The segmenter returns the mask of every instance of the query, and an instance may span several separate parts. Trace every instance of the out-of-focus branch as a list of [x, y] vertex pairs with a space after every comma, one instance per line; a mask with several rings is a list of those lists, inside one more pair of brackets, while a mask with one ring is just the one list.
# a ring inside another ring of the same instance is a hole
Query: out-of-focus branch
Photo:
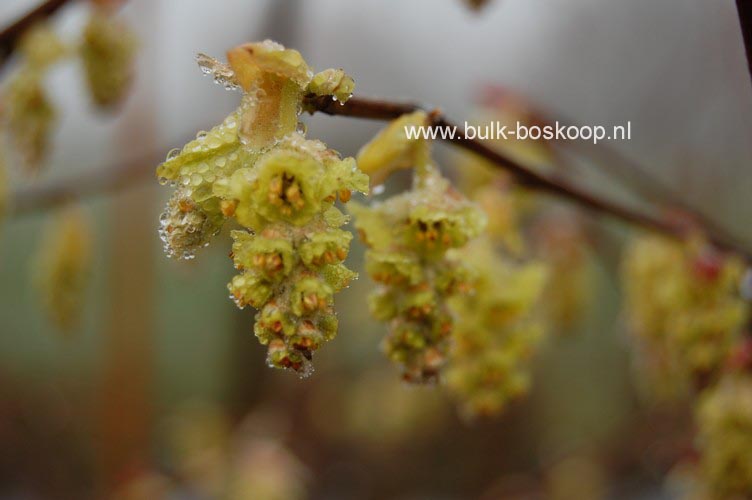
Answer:
[[132, 162], [122, 164], [92, 172], [85, 172], [68, 177], [63, 180], [46, 184], [35, 185], [17, 190], [11, 194], [10, 215], [21, 215], [39, 212], [55, 208], [68, 202], [93, 195], [100, 195], [115, 192], [148, 179], [153, 179], [155, 166], [164, 159], [164, 154], [155, 152], [146, 155]]
[[752, 77], [752, 0], [735, 0], [745, 47], [745, 51], [750, 77]]
[[[487, 146], [482, 142], [464, 137], [460, 128], [448, 120], [439, 111], [429, 112], [430, 126], [455, 130], [454, 138], [448, 141], [457, 146], [482, 156], [500, 168], [510, 172], [519, 184], [529, 189], [550, 194], [586, 209], [679, 239], [689, 238], [693, 228], [701, 230], [713, 245], [722, 250], [739, 254], [752, 263], [752, 252], [729, 240], [710, 225], [698, 223], [697, 227], [690, 227], [680, 221], [640, 212], [599, 197], [581, 188], [558, 179], [548, 178], [520, 164]], [[56, 184], [31, 187], [13, 194], [14, 202], [11, 213], [20, 214], [52, 208], [69, 200], [97, 193], [113, 191], [132, 184], [147, 176], [161, 159], [161, 155], [152, 154], [137, 162], [74, 177]], [[390, 120], [422, 108], [418, 105], [355, 97], [343, 104], [328, 97], [306, 96], [304, 105], [306, 110], [333, 115], [382, 120]]]
[[586, 141], [556, 141], [555, 146], [564, 149], [570, 149], [579, 156], [589, 158], [598, 169], [645, 201], [655, 205], [660, 209], [671, 209], [686, 215], [690, 220], [697, 221], [701, 226], [713, 227], [715, 232], [728, 242], [740, 247], [745, 246], [721, 224], [696, 207], [692, 207], [682, 196], [660, 178], [654, 175], [646, 168], [604, 143], [600, 143], [596, 145]]
[[[576, 186], [543, 176], [489, 147], [482, 142], [464, 137], [461, 128], [449, 121], [438, 111], [430, 112], [431, 127], [450, 128], [455, 131], [453, 139], [446, 139], [454, 144], [481, 156], [514, 175], [518, 183], [529, 189], [548, 193], [590, 210], [680, 239], [688, 238], [691, 228], [680, 222], [657, 216], [641, 213], [598, 197]], [[384, 120], [396, 118], [403, 114], [415, 111], [422, 108], [414, 104], [356, 98], [352, 98], [344, 104], [334, 101], [329, 97], [308, 96], [305, 108], [331, 115], [336, 115]], [[710, 225], [700, 224], [699, 228], [718, 249], [738, 253], [752, 262], [752, 253], [736, 244]]]
[[[573, 166], [565, 161], [562, 151], [570, 151], [582, 158], [588, 158], [593, 165], [597, 165], [599, 173], [608, 175], [610, 181], [614, 181], [640, 199], [660, 210], [668, 209], [673, 212], [680, 213], [687, 220], [696, 221], [703, 226], [713, 227], [716, 234], [739, 247], [746, 246], [727, 231], [722, 225], [705, 214], [696, 207], [691, 207], [672, 186], [643, 166], [612, 148], [606, 142], [594, 143], [588, 140], [572, 141], [555, 139], [546, 142], [556, 152], [554, 162], [563, 170]], [[542, 127], [562, 123], [578, 126], [576, 122], [557, 112], [551, 112], [530, 101], [513, 90], [499, 85], [485, 85], [479, 95], [479, 104], [484, 108], [502, 108], [509, 107], [514, 112], [525, 115], [526, 119]], [[571, 178], [557, 173], [556, 176], [565, 179]]]
[[7, 61], [14, 50], [23, 33], [36, 23], [51, 16], [62, 7], [73, 0], [46, 0], [22, 16], [10, 25], [0, 31], [0, 67]]

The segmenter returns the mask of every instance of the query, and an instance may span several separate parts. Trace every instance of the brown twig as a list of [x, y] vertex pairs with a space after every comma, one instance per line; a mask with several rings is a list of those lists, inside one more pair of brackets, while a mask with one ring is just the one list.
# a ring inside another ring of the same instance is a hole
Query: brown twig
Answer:
[[687, 219], [695, 221], [703, 227], [712, 227], [715, 234], [723, 238], [727, 242], [741, 248], [745, 245], [717, 221], [696, 207], [692, 207], [684, 198], [660, 178], [654, 175], [640, 164], [612, 148], [605, 143], [595, 145], [585, 141], [561, 141], [555, 144], [563, 148], [570, 149], [582, 157], [589, 157], [600, 170], [625, 187], [646, 202], [656, 205], [658, 209], [668, 209], [685, 214]]
[[146, 179], [154, 178], [155, 166], [165, 158], [161, 152], [148, 154], [135, 161], [92, 172], [86, 172], [71, 176], [63, 180], [47, 184], [35, 185], [17, 190], [11, 195], [10, 214], [15, 215], [22, 215], [35, 213], [55, 208], [71, 201], [89, 196], [115, 192], [138, 183]]
[[[452, 128], [456, 131], [452, 143], [485, 158], [499, 167], [513, 174], [519, 184], [529, 189], [548, 193], [592, 211], [611, 216], [617, 219], [679, 239], [687, 238], [690, 233], [688, 226], [680, 221], [642, 213], [601, 198], [578, 187], [557, 179], [551, 179], [529, 169], [487, 146], [483, 142], [464, 137], [461, 130], [436, 110], [429, 114], [431, 127]], [[27, 188], [13, 194], [12, 214], [22, 214], [52, 208], [69, 200], [96, 193], [116, 190], [132, 184], [146, 176], [161, 159], [161, 155], [152, 154], [137, 162], [71, 178], [56, 184]], [[312, 113], [317, 112], [333, 115], [382, 120], [390, 120], [419, 109], [419, 105], [355, 97], [343, 104], [335, 101], [329, 97], [307, 96], [305, 100], [305, 109]], [[752, 253], [727, 239], [710, 226], [701, 225], [700, 229], [718, 249], [735, 253], [752, 262]]]
[[0, 67], [7, 61], [14, 50], [25, 31], [38, 22], [51, 16], [65, 5], [71, 2], [71, 0], [46, 0], [8, 26], [0, 32]]
[[736, 5], [745, 47], [745, 52], [750, 75], [752, 78], [752, 0], [736, 0]]
[[[688, 237], [688, 228], [671, 220], [641, 213], [600, 198], [582, 189], [559, 180], [550, 179], [531, 170], [487, 146], [483, 142], [464, 137], [461, 128], [444, 118], [440, 112], [434, 111], [429, 114], [431, 126], [456, 130], [452, 143], [481, 156], [514, 175], [519, 183], [529, 189], [545, 192], [569, 201], [587, 209], [614, 217], [621, 220], [680, 239]], [[394, 119], [403, 114], [415, 111], [422, 108], [414, 104], [356, 98], [352, 98], [344, 104], [334, 101], [329, 97], [307, 96], [306, 101], [306, 109], [332, 115], [377, 119], [381, 120]], [[752, 261], [752, 254], [729, 240], [712, 227], [703, 224], [701, 228], [712, 243], [721, 250], [729, 251], [739, 254]]]

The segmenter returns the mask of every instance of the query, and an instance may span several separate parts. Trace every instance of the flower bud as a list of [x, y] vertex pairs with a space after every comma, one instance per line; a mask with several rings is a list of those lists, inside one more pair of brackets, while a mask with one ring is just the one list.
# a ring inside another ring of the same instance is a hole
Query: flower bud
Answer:
[[344, 103], [351, 97], [355, 87], [355, 81], [341, 69], [334, 69], [330, 68], [316, 74], [308, 85], [307, 92], [320, 96], [331, 95], [336, 102]]

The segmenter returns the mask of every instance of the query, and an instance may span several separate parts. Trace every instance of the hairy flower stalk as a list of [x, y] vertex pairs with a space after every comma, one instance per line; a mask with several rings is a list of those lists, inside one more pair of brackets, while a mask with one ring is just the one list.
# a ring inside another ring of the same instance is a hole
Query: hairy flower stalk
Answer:
[[745, 267], [736, 256], [719, 253], [700, 240], [687, 245], [652, 235], [637, 238], [626, 253], [622, 269], [622, 276], [626, 297], [626, 309], [631, 329], [638, 339], [661, 359], [661, 370], [665, 375], [691, 381], [696, 377], [715, 376], [735, 343], [739, 340], [749, 313], [749, 307], [740, 295], [739, 284]]
[[435, 381], [446, 362], [454, 322], [447, 300], [457, 294], [470, 293], [470, 271], [461, 257], [449, 255], [449, 250], [462, 247], [481, 232], [486, 222], [482, 210], [462, 196], [431, 164], [427, 143], [420, 141], [408, 141], [404, 136], [403, 125], [425, 123], [426, 115], [420, 112], [404, 117], [391, 124], [359, 152], [359, 163], [369, 172], [415, 166], [414, 184], [411, 190], [369, 207], [354, 204], [351, 211], [356, 217], [356, 225], [369, 249], [366, 255], [366, 267], [369, 274], [380, 286], [370, 299], [371, 311], [376, 318], [388, 322], [390, 331], [383, 344], [387, 356], [401, 367], [403, 378], [411, 382]]
[[157, 171], [161, 181], [177, 187], [160, 220], [160, 233], [168, 256], [190, 259], [230, 220], [241, 228], [230, 232], [233, 240], [231, 256], [238, 273], [228, 286], [233, 299], [240, 308], [250, 305], [258, 310], [254, 330], [261, 343], [268, 346], [268, 363], [274, 367], [291, 369], [303, 375], [310, 374], [312, 353], [337, 333], [337, 320], [333, 307], [333, 295], [357, 275], [342, 264], [349, 251], [350, 233], [340, 228], [348, 218], [334, 206], [336, 199], [347, 203], [353, 191], [368, 191], [368, 177], [357, 169], [354, 158], [344, 158], [321, 142], [307, 139], [298, 121], [304, 94], [315, 92], [330, 92], [345, 101], [352, 90], [351, 79], [339, 70], [327, 70], [323, 77], [313, 74], [299, 53], [270, 41], [242, 45], [229, 51], [227, 65], [201, 54], [197, 59], [202, 70], [228, 89], [243, 89], [241, 106], [210, 132], [201, 132], [181, 150], [173, 150]]

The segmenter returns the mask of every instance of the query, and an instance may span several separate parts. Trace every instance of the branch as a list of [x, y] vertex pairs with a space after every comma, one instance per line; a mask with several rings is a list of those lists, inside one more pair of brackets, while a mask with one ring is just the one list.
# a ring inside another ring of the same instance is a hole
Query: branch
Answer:
[[[605, 143], [594, 144], [584, 141], [562, 141], [555, 144], [563, 148], [568, 148], [582, 156], [591, 158], [600, 170], [610, 175], [611, 179], [622, 184], [643, 200], [656, 205], [660, 208], [676, 210], [687, 216], [689, 220], [695, 221], [703, 227], [712, 228], [714, 233], [729, 243], [739, 248], [744, 248], [743, 244], [724, 227], [703, 211], [693, 207], [671, 187], [660, 178], [651, 174], [651, 172], [638, 163], [612, 148]], [[558, 117], [559, 122], [566, 121]]]
[[[455, 137], [450, 142], [457, 146], [477, 154], [514, 175], [518, 183], [528, 189], [547, 193], [587, 209], [684, 241], [692, 232], [689, 226], [678, 221], [642, 213], [601, 198], [578, 187], [560, 180], [551, 179], [533, 171], [485, 145], [483, 142], [466, 138], [459, 128], [442, 116], [440, 112], [434, 111], [429, 114], [431, 126], [443, 128], [456, 127]], [[153, 167], [163, 160], [163, 154], [152, 153], [135, 162], [80, 175], [55, 183], [18, 190], [12, 196], [11, 213], [17, 215], [36, 212], [56, 207], [71, 200], [94, 194], [115, 191], [129, 186], [153, 174]], [[311, 113], [320, 112], [331, 115], [382, 120], [390, 120], [422, 108], [414, 104], [386, 101], [355, 97], [343, 104], [334, 101], [329, 97], [306, 96], [303, 107]], [[752, 253], [722, 235], [711, 226], [698, 222], [698, 228], [702, 230], [710, 242], [720, 250], [734, 252], [752, 263]]]
[[[461, 148], [474, 152], [514, 175], [518, 183], [529, 189], [544, 192], [558, 197], [590, 210], [682, 240], [690, 235], [689, 227], [671, 220], [641, 213], [613, 203], [560, 180], [552, 180], [533, 171], [485, 145], [482, 141], [465, 138], [460, 128], [444, 118], [440, 112], [434, 111], [430, 113], [430, 126], [456, 129], [454, 139], [449, 141]], [[395, 119], [401, 115], [421, 109], [420, 106], [407, 103], [402, 104], [398, 103], [360, 98], [353, 98], [343, 104], [332, 100], [331, 97], [307, 96], [304, 109], [322, 112], [329, 115], [334, 115], [385, 120]], [[752, 262], [752, 253], [728, 240], [723, 234], [706, 224], [701, 224], [701, 229], [712, 244], [721, 250], [737, 253]]]
[[135, 161], [103, 169], [99, 169], [94, 172], [86, 172], [71, 176], [61, 181], [24, 188], [15, 191], [11, 196], [10, 214], [16, 216], [40, 212], [58, 207], [72, 201], [92, 195], [98, 195], [115, 192], [134, 185], [144, 180], [154, 178], [154, 167], [164, 159], [164, 154], [155, 152], [146, 155]]
[[752, 0], [736, 0], [736, 5], [738, 14], [745, 47], [745, 52], [748, 65], [748, 70], [752, 78]]
[[16, 47], [23, 34], [31, 27], [38, 22], [50, 17], [62, 7], [72, 0], [46, 0], [5, 28], [0, 33], [0, 67], [5, 64]]

